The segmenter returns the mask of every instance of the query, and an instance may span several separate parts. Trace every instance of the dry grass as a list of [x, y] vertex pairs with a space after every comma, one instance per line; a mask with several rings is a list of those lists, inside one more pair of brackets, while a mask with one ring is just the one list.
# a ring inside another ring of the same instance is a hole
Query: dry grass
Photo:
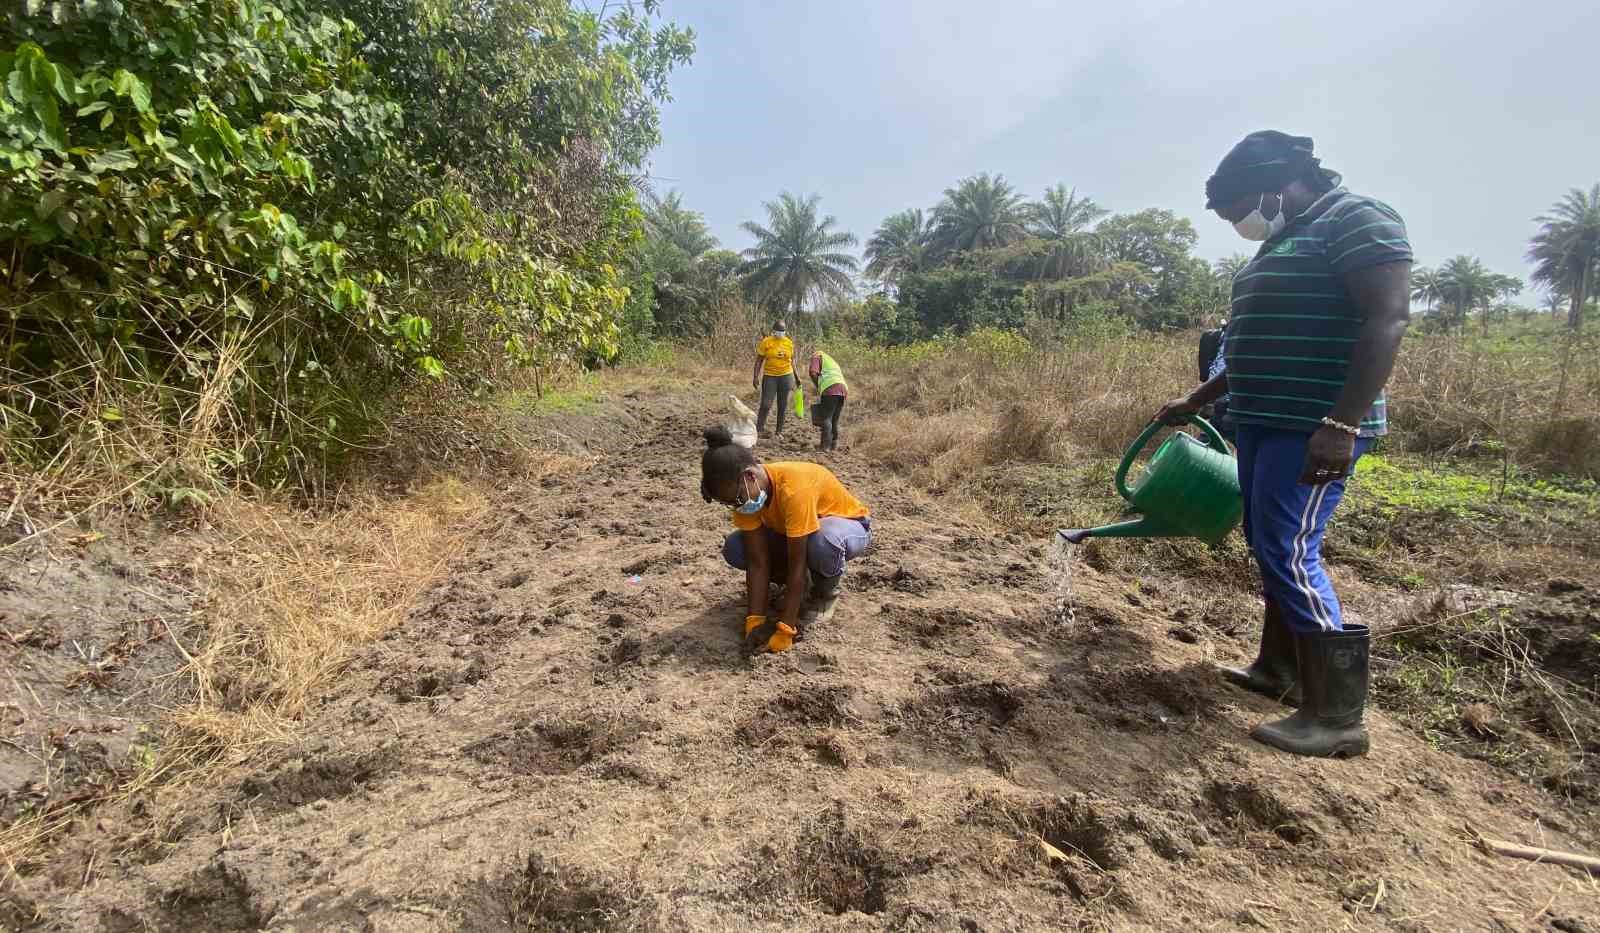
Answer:
[[1488, 336], [1428, 335], [1408, 341], [1399, 356], [1390, 387], [1396, 436], [1407, 450], [1433, 454], [1502, 453], [1521, 465], [1600, 479], [1600, 341], [1594, 334], [1571, 339], [1537, 330], [1512, 330]]
[[193, 701], [173, 713], [168, 744], [195, 766], [228, 759], [253, 746], [285, 738], [357, 648], [399, 624], [421, 590], [433, 581], [464, 539], [469, 523], [487, 509], [487, 499], [476, 489], [445, 477], [400, 498], [356, 493], [327, 514], [315, 518], [279, 506], [230, 497], [209, 509], [210, 520], [226, 541], [216, 562], [207, 561], [200, 574], [202, 586], [213, 595], [206, 644], [193, 649], [189, 669], [194, 685]]
[[1600, 684], [1592, 657], [1573, 647], [1581, 639], [1595, 637], [1594, 622], [1584, 617], [1581, 597], [1565, 602], [1549, 597], [1532, 599], [1462, 587], [1446, 589], [1415, 602], [1415, 608], [1392, 629], [1376, 636], [1374, 651], [1382, 654], [1374, 685], [1386, 708], [1439, 747], [1496, 764], [1583, 805], [1600, 794], [1600, 772], [1590, 751], [1600, 739]]
[[771, 326], [773, 316], [770, 312], [740, 300], [731, 300], [722, 307], [716, 317], [711, 333], [697, 344], [695, 356], [706, 362], [719, 367], [748, 368], [753, 365], [755, 348]]
[[1065, 465], [1091, 458], [1118, 455], [1162, 403], [1185, 389], [1193, 355], [1180, 340], [1159, 339], [1116, 346], [1071, 346], [1049, 351], [994, 352], [994, 348], [961, 344], [921, 361], [851, 349], [840, 352], [853, 388], [851, 418], [861, 417], [851, 441], [876, 459], [933, 489], [945, 489], [968, 480], [978, 469], [1013, 461]]
[[173, 634], [173, 643], [186, 659], [187, 699], [165, 715], [159, 751], [122, 785], [34, 815], [0, 830], [0, 882], [42, 857], [54, 837], [92, 807], [165, 783], [202, 779], [216, 767], [238, 761], [261, 746], [291, 739], [298, 722], [358, 648], [398, 624], [422, 588], [432, 582], [460, 545], [473, 519], [488, 507], [480, 490], [446, 477], [399, 498], [356, 492], [317, 517], [287, 504], [228, 496], [212, 501], [203, 514], [211, 527], [209, 552], [197, 559], [199, 582], [213, 596], [204, 613], [205, 641], [187, 647]]
[[[1176, 334], [1040, 349], [1007, 335], [971, 338], [942, 346], [882, 350], [846, 344], [834, 349], [853, 385], [852, 420], [859, 418], [856, 437], [872, 455], [892, 465], [920, 471], [918, 479], [940, 489], [966, 470], [1008, 461], [1067, 464], [1098, 456], [1117, 457], [1163, 402], [1193, 387], [1195, 334]], [[1403, 449], [1435, 455], [1490, 454], [1522, 467], [1600, 478], [1600, 348], [1588, 337], [1568, 348], [1559, 337], [1537, 332], [1510, 332], [1493, 336], [1421, 335], [1404, 344], [1390, 387], [1395, 442]]]

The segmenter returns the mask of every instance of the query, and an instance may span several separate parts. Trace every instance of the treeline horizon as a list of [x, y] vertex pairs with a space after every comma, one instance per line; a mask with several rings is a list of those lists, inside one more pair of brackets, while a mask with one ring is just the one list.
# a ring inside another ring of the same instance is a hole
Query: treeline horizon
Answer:
[[[1118, 322], [1140, 329], [1181, 329], [1225, 320], [1232, 276], [1253, 257], [1243, 251], [1210, 263], [1192, 253], [1197, 237], [1191, 221], [1161, 207], [1115, 215], [1065, 183], [1047, 188], [1036, 201], [1025, 197], [1001, 176], [980, 173], [958, 181], [932, 208], [909, 208], [886, 217], [864, 243], [821, 210], [819, 195], [798, 197], [786, 191], [763, 206], [767, 219], [741, 225], [756, 242], [738, 253], [724, 248], [676, 190], [646, 200], [647, 260], [659, 274], [653, 278], [655, 323], [665, 335], [693, 336], [707, 327], [709, 310], [734, 294], [757, 303], [776, 315], [811, 311], [847, 319], [867, 338], [896, 344], [943, 333], [963, 334], [977, 327], [1059, 330]], [[1460, 254], [1432, 266], [1420, 263], [1413, 269], [1413, 296], [1422, 326], [1455, 331], [1476, 317], [1482, 324], [1545, 312], [1579, 330], [1600, 278], [1600, 184], [1587, 191], [1575, 188], [1536, 220], [1542, 225], [1528, 245], [1532, 284], [1542, 292], [1537, 309], [1514, 301], [1528, 286], [1521, 277], [1494, 272], [1475, 256]]]

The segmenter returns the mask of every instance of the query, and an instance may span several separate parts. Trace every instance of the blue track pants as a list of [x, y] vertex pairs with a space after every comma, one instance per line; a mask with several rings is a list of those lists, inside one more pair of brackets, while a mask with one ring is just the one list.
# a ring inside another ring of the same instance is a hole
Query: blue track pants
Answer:
[[[1298, 633], [1339, 630], [1343, 628], [1340, 603], [1322, 566], [1320, 548], [1326, 523], [1343, 496], [1345, 479], [1321, 485], [1299, 484], [1310, 434], [1245, 424], [1236, 427], [1239, 477], [1244, 503], [1244, 533], [1262, 574], [1266, 598], [1278, 604], [1289, 627]], [[1356, 444], [1357, 459], [1368, 449], [1372, 440], [1362, 437]]]

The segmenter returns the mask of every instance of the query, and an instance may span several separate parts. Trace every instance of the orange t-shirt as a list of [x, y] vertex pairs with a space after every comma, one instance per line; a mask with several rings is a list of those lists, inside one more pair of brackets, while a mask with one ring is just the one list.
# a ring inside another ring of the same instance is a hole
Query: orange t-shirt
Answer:
[[831, 471], [817, 464], [806, 462], [780, 462], [764, 464], [772, 486], [768, 502], [761, 511], [751, 516], [733, 512], [734, 527], [744, 531], [753, 531], [765, 526], [790, 538], [805, 537], [819, 530], [821, 519], [827, 517], [858, 519], [869, 516], [869, 509], [851, 494]]

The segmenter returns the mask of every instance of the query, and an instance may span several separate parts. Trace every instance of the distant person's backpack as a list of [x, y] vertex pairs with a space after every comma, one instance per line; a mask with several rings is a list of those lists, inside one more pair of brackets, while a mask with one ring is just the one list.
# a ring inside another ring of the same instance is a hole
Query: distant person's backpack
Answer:
[[1203, 383], [1209, 379], [1211, 366], [1216, 356], [1222, 341], [1223, 329], [1219, 327], [1204, 331], [1200, 336], [1198, 352], [1198, 367], [1199, 381]]

